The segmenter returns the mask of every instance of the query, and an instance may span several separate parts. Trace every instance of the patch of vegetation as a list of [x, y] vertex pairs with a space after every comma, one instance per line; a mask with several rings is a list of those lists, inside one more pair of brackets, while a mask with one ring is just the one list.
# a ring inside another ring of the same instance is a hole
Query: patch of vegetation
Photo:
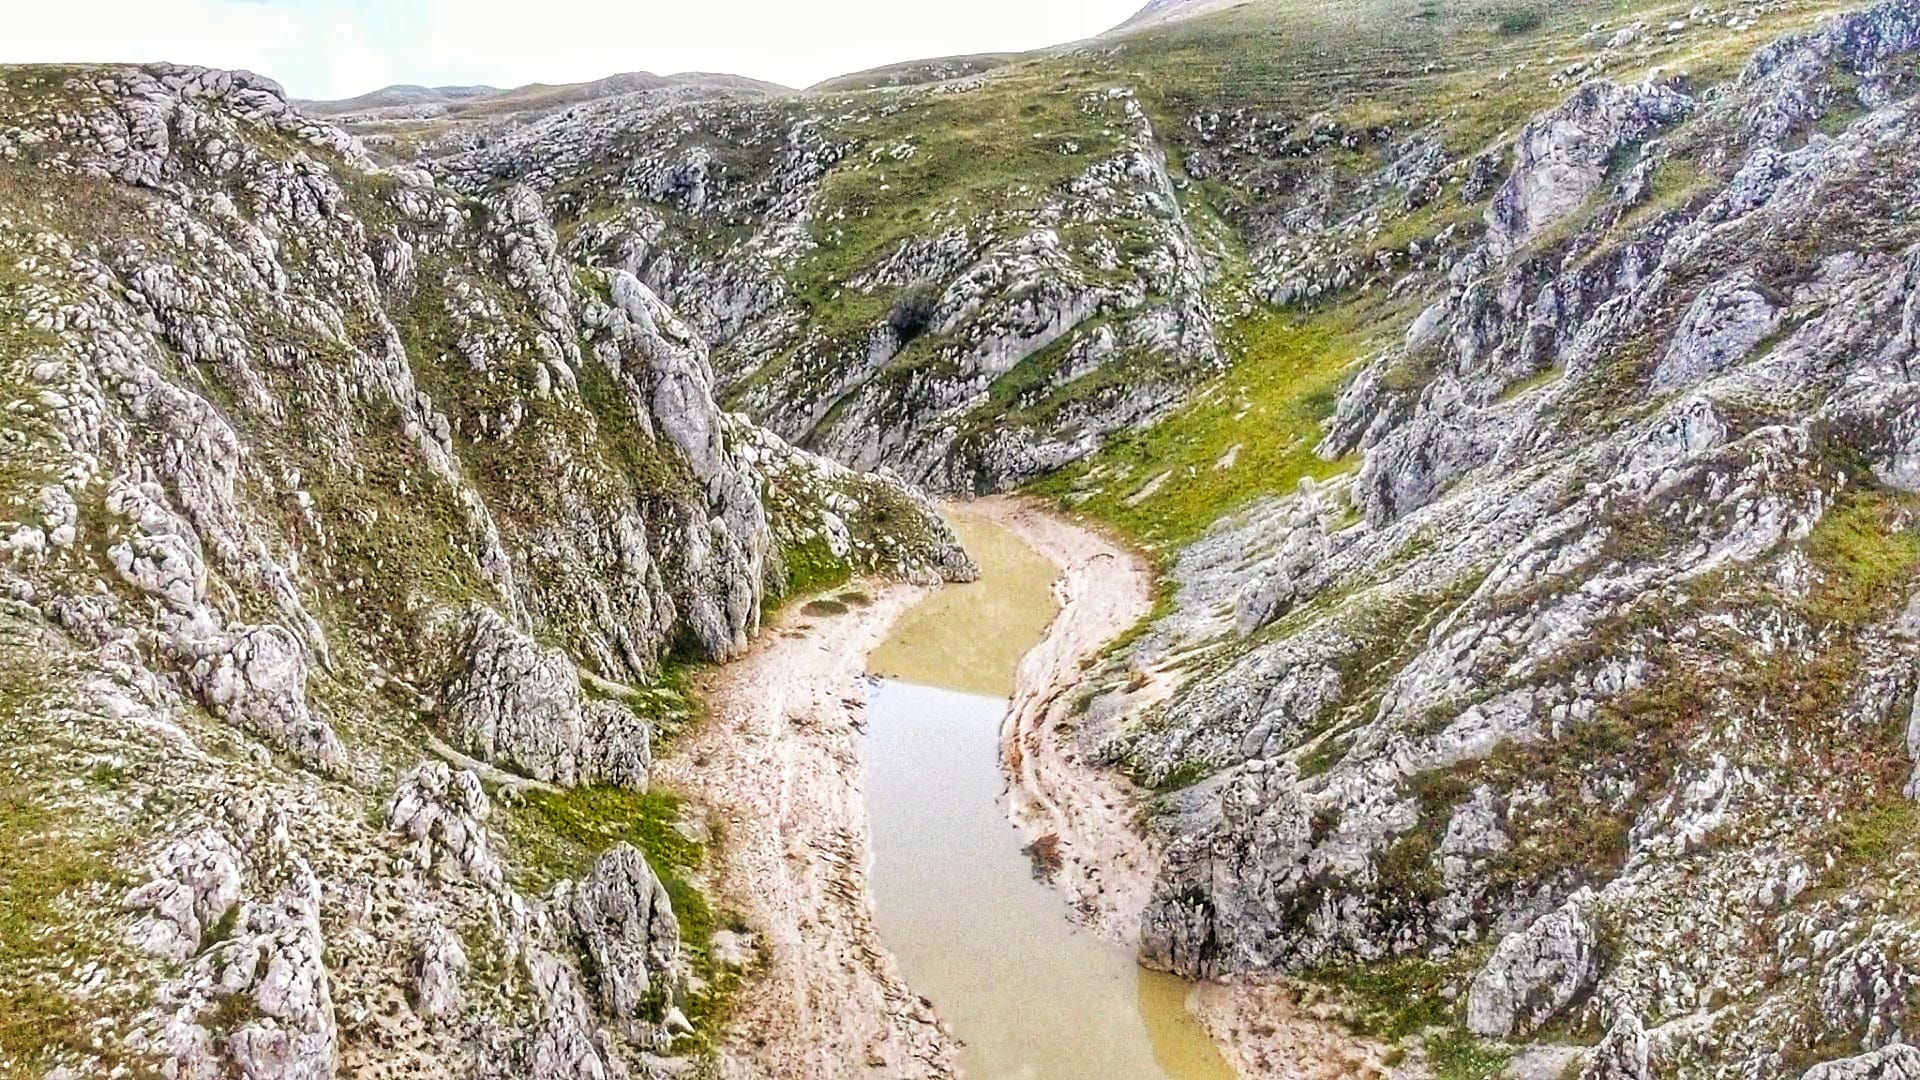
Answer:
[[1522, 396], [1533, 390], [1556, 381], [1565, 374], [1565, 369], [1557, 367], [1552, 367], [1515, 381], [1507, 386], [1501, 393], [1499, 400], [1503, 402], [1510, 401]]
[[[1313, 453], [1348, 366], [1361, 355], [1373, 324], [1357, 325], [1348, 314], [1305, 318], [1269, 313], [1240, 326], [1242, 358], [1219, 380], [1200, 389], [1187, 404], [1147, 429], [1119, 435], [1092, 458], [1044, 479], [1032, 488], [1104, 521], [1151, 549], [1178, 546], [1197, 537], [1216, 520], [1262, 496], [1289, 493], [1303, 477], [1324, 478], [1352, 469], [1351, 461], [1325, 461]], [[1150, 482], [1164, 473], [1168, 477], [1149, 491]]]
[[[99, 909], [103, 895], [129, 885], [112, 858], [128, 841], [112, 827], [75, 812], [51, 796], [59, 780], [45, 771], [23, 769], [16, 753], [0, 753], [0, 1073], [37, 1077], [62, 1060], [100, 1061], [102, 1052], [89, 1027], [104, 1003], [63, 989], [87, 961], [110, 961], [113, 946], [81, 921], [81, 913]], [[50, 691], [48, 668], [27, 653], [10, 647], [0, 650], [0, 750], [18, 750], [12, 740], [30, 736], [29, 712], [40, 707]]]
[[1325, 774], [1344, 760], [1351, 748], [1350, 742], [1341, 738], [1330, 737], [1324, 739], [1299, 761], [1300, 776], [1305, 779]]
[[1916, 528], [1915, 517], [1920, 501], [1898, 493], [1879, 489], [1849, 494], [1825, 514], [1807, 541], [1807, 555], [1822, 575], [1808, 602], [1814, 614], [1844, 625], [1859, 625], [1902, 602], [1920, 564], [1920, 528]]
[[817, 537], [802, 544], [787, 547], [782, 553], [786, 569], [786, 586], [783, 595], [788, 597], [812, 595], [836, 588], [846, 583], [852, 576], [851, 568], [847, 562], [835, 556], [825, 537]]
[[1901, 855], [1913, 850], [1920, 841], [1920, 804], [1906, 798], [1896, 790], [1888, 790], [1882, 797], [1844, 816], [1830, 828], [1821, 847], [1828, 853], [1832, 861], [1823, 872], [1821, 884], [1826, 887], [1842, 887], [1848, 884], [1863, 870], [1883, 872]]
[[1489, 1044], [1458, 1028], [1450, 1028], [1432, 1034], [1424, 1041], [1428, 1064], [1437, 1080], [1487, 1080], [1504, 1075], [1513, 1055], [1510, 1050]]
[[1339, 990], [1346, 1006], [1344, 1020], [1355, 1033], [1393, 1043], [1452, 1021], [1444, 993], [1460, 976], [1455, 967], [1423, 959], [1413, 958], [1320, 969], [1307, 974], [1307, 981]]
[[1152, 786], [1155, 791], [1162, 794], [1178, 791], [1192, 786], [1205, 778], [1213, 772], [1213, 765], [1203, 761], [1186, 761], [1177, 765]]
[[1457, 989], [1466, 972], [1477, 966], [1478, 956], [1469, 953], [1444, 963], [1416, 957], [1320, 969], [1305, 976], [1307, 982], [1336, 990], [1344, 1007], [1343, 1020], [1354, 1033], [1397, 1046], [1417, 1038], [1425, 1049], [1426, 1061], [1437, 1080], [1490, 1080], [1504, 1072], [1512, 1053], [1477, 1039], [1457, 1023], [1447, 997], [1449, 989]]
[[1494, 20], [1495, 31], [1503, 36], [1516, 36], [1529, 33], [1540, 28], [1544, 21], [1542, 16], [1538, 11], [1530, 9], [1513, 9], [1497, 13]]
[[683, 835], [677, 826], [683, 820], [681, 799], [663, 791], [640, 792], [612, 787], [584, 787], [553, 792], [531, 791], [507, 813], [506, 835], [513, 852], [517, 887], [539, 893], [560, 880], [583, 878], [606, 848], [625, 841], [641, 851], [662, 880], [696, 870], [705, 859], [704, 845]]

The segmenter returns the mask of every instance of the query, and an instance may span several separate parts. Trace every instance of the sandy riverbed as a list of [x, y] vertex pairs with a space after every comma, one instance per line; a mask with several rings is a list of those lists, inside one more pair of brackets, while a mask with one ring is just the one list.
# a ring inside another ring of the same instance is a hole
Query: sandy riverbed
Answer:
[[[842, 615], [812, 618], [791, 606], [747, 657], [713, 674], [702, 688], [711, 719], [657, 763], [656, 779], [710, 809], [725, 829], [716, 886], [722, 904], [765, 934], [772, 965], [743, 991], [725, 1041], [730, 1053], [761, 1075], [783, 1080], [865, 1077], [953, 1077], [957, 1047], [928, 1004], [906, 985], [876, 929], [867, 881], [871, 846], [858, 744], [867, 657], [928, 590], [868, 582], [873, 603]], [[1150, 610], [1152, 577], [1134, 553], [1027, 500], [994, 497], [969, 504], [966, 510], [1016, 534], [1055, 567], [1058, 614], [1020, 665], [1002, 737], [1011, 811], [1030, 841], [1052, 835], [1062, 860], [1056, 882], [1085, 921], [1106, 935], [1132, 943], [1157, 865], [1157, 854], [1133, 825], [1142, 794], [1122, 778], [1087, 764], [1075, 742], [1071, 700], [1083, 664]], [[1380, 1050], [1299, 1009], [1282, 985], [1240, 982], [1197, 987], [1187, 1002], [1242, 1076], [1286, 1080], [1386, 1076]]]
[[724, 829], [717, 885], [719, 905], [740, 912], [770, 947], [770, 966], [743, 989], [725, 1039], [729, 1053], [773, 1080], [825, 1080], [850, 1077], [935, 1078], [953, 1076], [956, 1047], [927, 1004], [907, 987], [875, 927], [867, 881], [871, 854], [858, 745], [866, 657], [903, 613], [929, 593], [922, 588], [867, 583], [872, 604], [837, 616], [810, 618], [792, 604], [745, 658], [714, 673], [701, 689], [711, 718], [655, 765], [657, 782], [707, 807]]

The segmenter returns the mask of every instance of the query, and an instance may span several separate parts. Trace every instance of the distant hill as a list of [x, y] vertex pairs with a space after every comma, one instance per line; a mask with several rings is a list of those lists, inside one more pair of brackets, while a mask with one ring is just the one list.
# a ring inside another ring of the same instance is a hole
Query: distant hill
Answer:
[[1145, 7], [1114, 30], [1127, 31], [1150, 25], [1178, 20], [1240, 2], [1245, 0], [1152, 0]]
[[791, 92], [789, 87], [739, 76], [717, 73], [693, 72], [664, 76], [633, 71], [583, 83], [553, 85], [536, 83], [510, 89], [481, 86], [433, 87], [399, 84], [340, 101], [303, 101], [301, 106], [316, 114], [336, 118], [349, 117], [372, 120], [492, 115], [558, 108], [625, 93], [660, 90], [708, 91], [717, 93], [782, 94]]

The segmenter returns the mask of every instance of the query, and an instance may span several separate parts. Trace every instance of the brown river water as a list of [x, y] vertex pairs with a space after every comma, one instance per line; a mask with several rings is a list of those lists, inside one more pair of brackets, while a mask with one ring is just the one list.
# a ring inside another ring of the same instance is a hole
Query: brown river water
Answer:
[[943, 589], [906, 616], [868, 663], [876, 678], [869, 699], [864, 756], [875, 863], [870, 877], [880, 928], [911, 987], [928, 997], [963, 1046], [962, 1063], [969, 1080], [1232, 1080], [1233, 1073], [1185, 1007], [1187, 984], [1136, 966], [1131, 951], [1071, 923], [1063, 897], [1035, 877], [1004, 807], [997, 738], [1020, 658], [1041, 639], [1054, 614], [1053, 566], [1011, 533], [960, 508], [949, 513], [963, 541], [983, 567], [980, 583]]

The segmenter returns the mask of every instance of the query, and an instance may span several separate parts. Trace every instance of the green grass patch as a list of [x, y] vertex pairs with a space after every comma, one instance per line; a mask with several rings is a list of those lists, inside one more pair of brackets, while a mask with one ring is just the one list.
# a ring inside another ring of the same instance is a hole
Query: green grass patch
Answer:
[[782, 553], [786, 568], [786, 586], [783, 595], [788, 597], [807, 596], [840, 587], [851, 579], [852, 571], [847, 561], [835, 557], [825, 537], [817, 537], [802, 544], [789, 546]]
[[[1326, 478], [1352, 469], [1352, 461], [1323, 461], [1314, 452], [1349, 365], [1361, 355], [1369, 339], [1367, 326], [1357, 325], [1351, 313], [1324, 314], [1301, 319], [1278, 313], [1258, 317], [1238, 327], [1243, 353], [1229, 372], [1194, 395], [1190, 402], [1151, 427], [1119, 436], [1088, 461], [1070, 467], [1033, 485], [1035, 491], [1063, 500], [1150, 547], [1178, 546], [1195, 538], [1219, 518], [1263, 496], [1289, 493], [1303, 477]], [[1166, 479], [1147, 489], [1163, 473]]]
[[1826, 887], [1842, 887], [1850, 883], [1861, 870], [1885, 872], [1897, 857], [1911, 851], [1920, 840], [1920, 805], [1893, 791], [1885, 797], [1845, 816], [1830, 829], [1822, 847], [1834, 860], [1823, 873], [1821, 884]]
[[1436, 1080], [1487, 1080], [1504, 1075], [1513, 1055], [1511, 1050], [1488, 1044], [1457, 1027], [1430, 1035], [1425, 1041], [1427, 1060]]
[[1419, 1036], [1426, 1052], [1426, 1061], [1437, 1080], [1486, 1080], [1501, 1075], [1512, 1057], [1510, 1051], [1480, 1041], [1457, 1024], [1445, 994], [1450, 987], [1457, 989], [1465, 973], [1478, 965], [1477, 955], [1466, 955], [1445, 964], [1417, 957], [1321, 969], [1304, 976], [1307, 982], [1337, 990], [1344, 1005], [1344, 1021], [1355, 1033], [1394, 1045]]
[[0, 741], [0, 783], [0, 1074], [39, 1077], [59, 1060], [102, 1060], [88, 1027], [104, 1003], [64, 991], [61, 985], [89, 960], [112, 961], [115, 944], [100, 940], [98, 929], [81, 924], [83, 913], [97, 909], [102, 888], [112, 892], [130, 884], [113, 860], [128, 838], [56, 802], [59, 778], [20, 767], [22, 744], [15, 739], [37, 738], [30, 716], [52, 691], [45, 666], [23, 650], [0, 649]]
[[1565, 374], [1564, 368], [1553, 367], [1515, 381], [1507, 386], [1502, 392], [1499, 399], [1502, 402], [1510, 401], [1557, 380]]
[[606, 848], [625, 841], [640, 850], [662, 879], [699, 868], [704, 858], [704, 845], [685, 837], [675, 826], [681, 820], [682, 800], [668, 792], [642, 792], [610, 787], [587, 787], [554, 792], [531, 791], [507, 815], [506, 836], [513, 851], [517, 886], [532, 892], [543, 891], [559, 880], [583, 878]]
[[1394, 1043], [1430, 1028], [1449, 1024], [1452, 1018], [1443, 992], [1458, 979], [1459, 972], [1452, 967], [1416, 957], [1375, 963], [1320, 969], [1305, 976], [1308, 982], [1340, 990], [1346, 1007], [1344, 1021], [1356, 1033]]
[[1844, 496], [1820, 521], [1807, 542], [1807, 555], [1823, 576], [1808, 600], [1813, 612], [1836, 622], [1855, 626], [1901, 603], [1920, 563], [1920, 531], [1913, 526], [1916, 499], [1898, 493], [1876, 490]]

